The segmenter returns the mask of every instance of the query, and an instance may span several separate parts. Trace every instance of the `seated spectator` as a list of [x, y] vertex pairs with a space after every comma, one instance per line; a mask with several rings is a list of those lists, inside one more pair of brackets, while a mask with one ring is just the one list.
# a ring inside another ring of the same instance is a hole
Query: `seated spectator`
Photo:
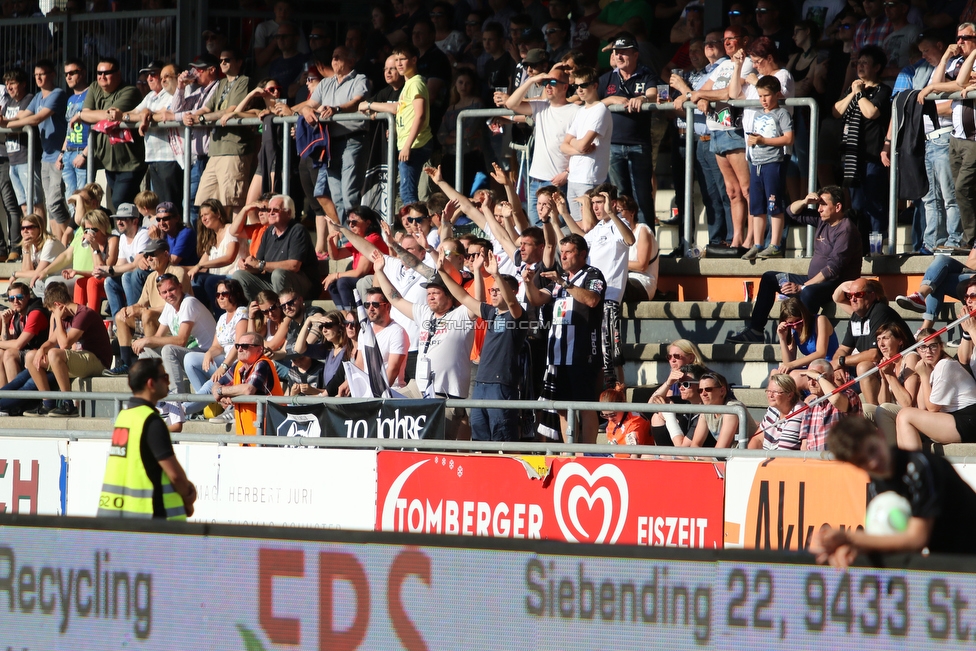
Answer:
[[659, 275], [659, 246], [653, 231], [647, 224], [637, 221], [637, 203], [630, 197], [624, 195], [617, 198], [617, 208], [620, 217], [631, 229], [637, 241], [628, 250], [628, 267], [627, 284], [622, 301], [628, 302], [651, 300], [656, 295]]
[[[651, 418], [651, 432], [656, 445], [681, 447], [689, 445], [686, 441], [692, 439], [696, 430], [700, 414], [680, 414], [657, 412]], [[702, 404], [702, 400], [699, 386], [700, 378], [708, 372], [705, 367], [697, 365], [686, 365], [681, 367], [682, 377], [678, 384], [679, 398], [668, 398], [661, 396], [652, 396], [648, 402], [654, 404], [664, 404], [668, 403], [683, 404]]]
[[764, 332], [768, 317], [778, 293], [798, 297], [812, 314], [818, 314], [823, 306], [827, 304], [837, 286], [860, 275], [861, 263], [861, 241], [856, 224], [845, 218], [844, 191], [836, 186], [826, 186], [816, 193], [811, 193], [787, 207], [787, 216], [800, 223], [815, 226], [814, 252], [806, 275], [788, 274], [784, 280], [781, 272], [769, 271], [763, 273], [756, 296], [751, 317], [747, 326], [738, 332], [728, 334], [725, 343], [764, 343]]
[[[367, 290], [363, 304], [369, 324], [373, 331], [377, 346], [380, 351], [387, 374], [387, 381], [390, 387], [399, 389], [405, 386], [405, 370], [409, 345], [409, 338], [404, 328], [394, 321], [391, 316], [392, 306], [381, 289], [374, 287]], [[364, 369], [363, 347], [359, 347], [356, 364], [359, 368]]]
[[[353, 309], [355, 305], [353, 292], [359, 279], [372, 273], [372, 264], [369, 257], [362, 254], [351, 242], [341, 248], [337, 246], [341, 233], [330, 220], [330, 235], [328, 241], [328, 252], [331, 260], [339, 260], [352, 257], [352, 264], [348, 270], [329, 274], [322, 281], [323, 287], [328, 290], [338, 309]], [[382, 237], [380, 226], [381, 219], [376, 212], [364, 205], [351, 210], [346, 224], [355, 234], [369, 242], [383, 253], [388, 254], [389, 250]]]
[[[894, 364], [890, 362], [912, 343], [911, 335], [895, 322], [888, 322], [877, 329], [877, 342], [881, 357], [879, 374], [880, 386], [878, 398], [878, 405], [873, 411], [865, 410], [868, 417], [873, 417], [874, 422], [885, 435], [890, 444], [894, 445], [897, 441], [896, 426], [896, 414], [903, 408], [917, 406], [917, 397], [919, 389], [920, 379], [915, 369], [920, 360], [919, 354], [914, 351], [903, 356], [899, 356]], [[963, 353], [960, 345], [960, 363], [966, 364], [962, 361]]]
[[837, 393], [833, 393], [837, 387], [833, 382], [832, 367], [828, 361], [821, 358], [812, 361], [806, 369], [798, 372], [806, 377], [810, 393], [807, 404], [825, 395], [830, 395], [828, 399], [809, 407], [802, 415], [800, 430], [800, 450], [826, 450], [826, 434], [832, 425], [845, 416], [860, 415], [862, 411], [859, 397], [851, 387]]
[[199, 205], [199, 217], [197, 225], [196, 246], [199, 262], [186, 270], [192, 281], [194, 295], [211, 311], [216, 313], [220, 310], [214, 297], [218, 284], [229, 278], [235, 272], [237, 260], [242, 257], [242, 249], [239, 238], [232, 234], [229, 215], [217, 199], [210, 199]]
[[705, 366], [705, 359], [696, 343], [686, 339], [678, 339], [669, 344], [666, 358], [670, 368], [669, 376], [656, 388], [651, 397], [657, 396], [675, 398], [680, 396], [680, 384], [686, 374], [681, 368], [687, 365], [694, 365]]
[[[650, 422], [641, 414], [633, 412], [612, 410], [609, 405], [599, 414], [607, 421], [606, 430], [607, 443], [611, 445], [631, 446], [636, 445], [654, 445], [654, 440], [650, 432]], [[622, 384], [602, 391], [599, 401], [603, 403], [626, 403], [626, 387]], [[615, 458], [639, 458], [639, 455], [615, 454]]]
[[[182, 215], [177, 212], [174, 205], [168, 202], [162, 202], [157, 205], [155, 218], [159, 229], [163, 237], [168, 243], [172, 262], [177, 265], [185, 267], [191, 267], [199, 263], [199, 255], [197, 249], [196, 235], [192, 228], [188, 227], [183, 221]], [[198, 208], [203, 202], [198, 203]]]
[[262, 235], [257, 255], [249, 255], [240, 263], [243, 268], [233, 272], [233, 278], [241, 284], [247, 297], [252, 300], [260, 290], [273, 290], [279, 293], [286, 287], [294, 288], [302, 296], [312, 297], [318, 292], [312, 292], [319, 282], [318, 261], [313, 244], [308, 233], [300, 222], [295, 219], [295, 204], [289, 196], [277, 195], [269, 201], [268, 228]]
[[[267, 228], [268, 203], [275, 195], [271, 193], [265, 193], [256, 201], [248, 203], [234, 216], [230, 226], [230, 233], [239, 239], [242, 247], [247, 246], [245, 255], [256, 256], [260, 246], [262, 236]], [[237, 269], [243, 269], [243, 259], [239, 258], [236, 265]]]
[[453, 29], [454, 21], [454, 6], [448, 2], [441, 1], [433, 4], [429, 17], [435, 29], [435, 44], [449, 59], [452, 64], [456, 62], [461, 54], [467, 42], [465, 35], [457, 29]]
[[[895, 322], [906, 332], [910, 332], [910, 328], [898, 314], [888, 305], [880, 282], [873, 280], [860, 279], [840, 284], [833, 296], [835, 303], [850, 314], [850, 326], [832, 362], [835, 370], [835, 380], [840, 383], [847, 380], [847, 367], [853, 368], [858, 376], [873, 368], [881, 358], [877, 345], [877, 331], [884, 323]], [[860, 380], [861, 399], [865, 404], [876, 405], [880, 379], [873, 375]], [[851, 354], [855, 349], [859, 352]]]
[[[319, 347], [319, 359], [313, 360], [305, 354], [307, 347], [306, 340], [300, 335], [295, 345], [295, 353], [299, 356], [292, 360], [292, 369], [294, 373], [289, 372], [289, 383], [293, 395], [324, 395], [329, 396], [348, 395], [348, 389], [343, 393], [345, 382], [345, 371], [343, 362], [352, 360], [354, 345], [346, 325], [358, 327], [357, 323], [347, 323], [344, 314], [340, 311], [333, 311], [327, 314], [316, 314], [309, 316], [306, 320], [309, 332], [318, 338], [320, 334], [324, 344]], [[312, 374], [310, 365], [306, 370], [306, 359], [310, 360], [309, 364], [321, 364], [321, 369]]]
[[795, 382], [788, 374], [778, 374], [771, 377], [765, 392], [768, 403], [768, 407], [763, 419], [749, 441], [748, 449], [779, 450], [799, 450], [801, 446], [800, 431], [803, 415], [795, 412], [802, 398]]
[[[40, 271], [35, 271], [29, 279], [29, 283], [38, 297], [43, 297], [46, 286], [55, 282], [68, 285], [69, 290], [73, 291], [76, 283], [76, 276], [86, 274], [90, 275], [94, 268], [94, 251], [89, 244], [90, 234], [86, 234], [82, 228], [74, 233], [70, 246], [60, 253], [50, 265]], [[96, 209], [86, 213], [84, 217], [79, 219], [79, 224], [84, 225], [89, 215], [101, 214], [108, 218], [102, 209]]]
[[47, 232], [45, 219], [36, 213], [32, 213], [25, 216], [20, 223], [20, 230], [22, 237], [22, 243], [23, 259], [21, 269], [12, 273], [14, 278], [31, 282], [36, 274], [44, 274], [45, 270], [50, 266], [65, 249], [64, 245], [57, 239]]
[[798, 298], [792, 296], [781, 304], [777, 335], [780, 345], [782, 362], [774, 373], [789, 373], [794, 379], [802, 392], [808, 389], [805, 375], [793, 371], [806, 368], [813, 360], [823, 358], [830, 361], [838, 349], [838, 340], [829, 319], [824, 314], [814, 318]]
[[[528, 332], [526, 314], [517, 298], [519, 283], [514, 276], [500, 274], [496, 258], [491, 254], [474, 258], [483, 263], [483, 270], [489, 274], [494, 283], [488, 290], [489, 302], [484, 302], [466, 292], [445, 269], [445, 262], [442, 257], [438, 263], [440, 277], [456, 301], [467, 308], [470, 319], [483, 319], [487, 326], [471, 399], [507, 401], [520, 399], [518, 384], [522, 374], [520, 355]], [[488, 409], [476, 408], [471, 410], [470, 417], [472, 440], [489, 441], [519, 441], [521, 437], [519, 426], [519, 411], [515, 409]], [[484, 279], [482, 269], [474, 268], [475, 295], [484, 295]]]
[[159, 294], [165, 302], [155, 333], [132, 341], [131, 346], [132, 352], [142, 358], [151, 357], [161, 357], [169, 375], [171, 393], [187, 393], [189, 389], [187, 376], [184, 372], [184, 359], [188, 353], [197, 348], [204, 350], [210, 349], [214, 339], [216, 324], [211, 313], [194, 297], [185, 293], [179, 278], [171, 274], [161, 274], [155, 280]]
[[280, 380], [272, 361], [263, 355], [264, 345], [263, 338], [258, 332], [247, 332], [239, 338], [235, 344], [238, 359], [233, 369], [226, 372], [213, 386], [213, 397], [227, 410], [234, 404], [235, 422], [235, 432], [239, 435], [247, 435], [264, 434], [264, 424], [257, 422], [257, 407], [255, 403], [241, 402], [235, 404], [230, 399], [238, 396], [265, 395], [282, 396], [283, 392]]
[[26, 284], [14, 281], [7, 287], [6, 295], [11, 307], [0, 313], [0, 347], [2, 362], [0, 366], [0, 387], [13, 381], [24, 368], [24, 361], [27, 351], [38, 349], [47, 339], [49, 328], [49, 313], [44, 308], [41, 301], [34, 299]]
[[91, 211], [85, 215], [82, 225], [82, 247], [87, 245], [92, 257], [92, 267], [90, 271], [74, 268], [62, 270], [62, 277], [68, 280], [75, 279], [73, 302], [86, 305], [96, 312], [100, 312], [102, 299], [106, 297], [103, 287], [107, 275], [104, 270], [115, 265], [118, 258], [119, 237], [114, 234], [109, 215], [101, 209]]
[[[306, 305], [304, 298], [290, 288], [285, 288], [279, 295], [280, 307], [285, 319], [287, 319], [287, 333], [284, 348], [285, 357], [290, 358], [294, 353], [295, 347], [300, 338], [300, 332], [309, 317], [315, 315], [324, 315], [324, 309], [311, 305]], [[317, 337], [306, 337], [306, 343], [316, 343]]]
[[[110, 315], [114, 318], [129, 301], [124, 285], [125, 274], [137, 271], [141, 272], [140, 263], [146, 264], [142, 254], [149, 240], [149, 230], [141, 227], [141, 215], [134, 204], [122, 204], [112, 218], [115, 222], [118, 235], [118, 253], [115, 265], [95, 265], [94, 273], [104, 277], [104, 291], [109, 304]], [[138, 299], [137, 292], [132, 302]], [[148, 269], [144, 273], [148, 275]]]
[[275, 366], [280, 377], [287, 377], [289, 366], [277, 360], [285, 358], [292, 317], [285, 314], [280, 302], [279, 297], [274, 291], [259, 291], [255, 300], [250, 303], [248, 310], [248, 323], [249, 330], [257, 332], [263, 336], [265, 342], [264, 347], [269, 358], [275, 360]]
[[[900, 450], [919, 450], [923, 448], [922, 436], [926, 436], [926, 443], [933, 442], [943, 444], [976, 442], [976, 382], [961, 364], [947, 355], [941, 337], [936, 336], [916, 348], [921, 358], [915, 368], [920, 383], [917, 399], [918, 406], [900, 409], [896, 418], [897, 444]], [[916, 338], [920, 341], [935, 334], [935, 330], [928, 328], [920, 331]]]
[[169, 251], [169, 246], [166, 240], [150, 240], [142, 254], [146, 259], [151, 270], [137, 302], [121, 309], [115, 316], [116, 330], [119, 348], [119, 365], [104, 373], [109, 376], [127, 376], [129, 368], [137, 357], [132, 348], [133, 337], [137, 327], [137, 321], [141, 321], [143, 333], [154, 333], [158, 329], [160, 316], [166, 304], [159, 291], [158, 278], [164, 275], [173, 275], [179, 279], [185, 294], [190, 294], [191, 287], [189, 277], [183, 268], [173, 263]]
[[918, 291], [908, 295], [900, 295], [896, 297], [896, 303], [900, 307], [923, 315], [922, 328], [933, 328], [937, 316], [941, 308], [946, 294], [962, 299], [968, 282], [976, 275], [976, 247], [970, 251], [965, 263], [949, 255], [936, 255], [926, 269]]
[[[703, 413], [699, 418], [692, 437], [686, 437], [681, 440], [682, 445], [689, 447], [704, 447], [727, 448], [736, 447], [736, 439], [739, 429], [739, 417], [734, 414], [717, 414]], [[740, 401], [736, 400], [724, 376], [713, 372], [703, 374], [699, 381], [699, 391], [703, 405], [742, 405]], [[747, 409], [746, 432], [754, 432], [757, 426]]]
[[[49, 337], [38, 349], [29, 351], [25, 357], [24, 363], [38, 390], [43, 392], [51, 390], [47, 372], [49, 368], [54, 375], [59, 391], [70, 392], [72, 378], [86, 378], [99, 375], [112, 363], [112, 349], [108, 334], [100, 316], [85, 305], [79, 305], [71, 300], [67, 287], [62, 283], [53, 283], [47, 287], [43, 306], [51, 312], [51, 323]], [[27, 416], [73, 417], [78, 415], [78, 408], [69, 399], [58, 404], [52, 400], [44, 400], [40, 406], [23, 414]]]
[[101, 205], [104, 198], [104, 190], [98, 183], [91, 183], [77, 190], [68, 197], [67, 202], [72, 218], [65, 226], [59, 240], [67, 247], [73, 239], [75, 233], [81, 225], [81, 221], [86, 213], [92, 210], [101, 209]]
[[[0, 416], [4, 417], [11, 416], [21, 416], [26, 411], [35, 409], [43, 403], [40, 399], [34, 399], [17, 397], [0, 399]], [[37, 392], [38, 390], [29, 370], [25, 368], [6, 384], [0, 387], [1, 391], [17, 391], [25, 395]], [[56, 382], [54, 374], [48, 371], [47, 375], [48, 387]]]
[[[231, 279], [224, 279], [217, 284], [215, 295], [217, 304], [223, 309], [217, 321], [212, 344], [205, 352], [201, 352], [200, 347], [187, 353], [183, 361], [183, 367], [194, 393], [209, 394], [213, 383], [233, 366], [237, 356], [234, 344], [248, 330], [248, 310], [242, 288], [237, 282]], [[196, 402], [183, 403], [184, 413], [188, 415], [205, 409], [206, 403]]]

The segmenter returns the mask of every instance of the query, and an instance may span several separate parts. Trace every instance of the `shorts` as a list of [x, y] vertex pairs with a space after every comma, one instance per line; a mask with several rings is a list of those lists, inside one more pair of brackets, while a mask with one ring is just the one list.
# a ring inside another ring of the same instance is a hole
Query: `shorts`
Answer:
[[710, 147], [713, 154], [720, 156], [739, 150], [745, 150], [746, 144], [743, 133], [741, 129], [717, 130], [713, 130], [711, 133]]
[[623, 366], [624, 361], [621, 348], [620, 315], [620, 305], [619, 301], [605, 300], [602, 328], [603, 369], [610, 374], [617, 367]]
[[976, 404], [974, 404], [951, 413], [954, 419], [957, 433], [959, 434], [962, 443], [972, 443], [976, 442]]
[[553, 400], [560, 401], [585, 402], [597, 402], [599, 395], [597, 384], [599, 376], [596, 364], [580, 364], [569, 366], [556, 366], [556, 376], [554, 384]]
[[195, 205], [200, 206], [206, 199], [217, 198], [225, 207], [238, 208], [243, 206], [247, 191], [254, 168], [254, 156], [249, 154], [244, 156], [211, 156], [201, 177], [196, 196]]
[[[16, 165], [11, 165], [9, 175], [17, 200], [20, 205], [26, 205], [27, 199], [27, 189], [29, 180], [28, 163]], [[39, 161], [35, 164], [34, 171], [34, 194], [33, 199], [35, 205], [44, 205], [45, 199], [40, 176], [40, 169], [41, 165]], [[27, 212], [32, 212], [34, 207], [30, 206]]]
[[100, 376], [105, 369], [105, 367], [94, 353], [89, 351], [81, 351], [69, 350], [65, 351], [69, 375], [72, 378], [86, 378], [96, 376]]
[[313, 192], [313, 198], [327, 198], [331, 199], [331, 192], [329, 184], [328, 168], [323, 164], [318, 170]]
[[749, 211], [751, 216], [776, 215], [784, 214], [785, 178], [785, 164], [782, 160], [758, 165], [750, 164]]

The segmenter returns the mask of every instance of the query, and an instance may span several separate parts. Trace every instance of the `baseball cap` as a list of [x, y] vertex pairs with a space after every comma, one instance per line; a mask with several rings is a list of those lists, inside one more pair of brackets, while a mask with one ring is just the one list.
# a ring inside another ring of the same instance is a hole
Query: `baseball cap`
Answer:
[[116, 213], [111, 215], [111, 218], [116, 219], [122, 218], [123, 219], [141, 216], [134, 204], [130, 203], [123, 203], [118, 206]]
[[447, 287], [440, 275], [437, 275], [429, 281], [420, 285], [425, 289], [432, 288], [436, 288], [448, 293]]
[[219, 59], [213, 55], [207, 52], [199, 55], [188, 65], [191, 67], [197, 69], [203, 69], [211, 67], [219, 67]]
[[157, 240], [151, 240], [147, 243], [142, 252], [144, 254], [161, 252], [162, 251], [169, 251], [169, 245], [166, 239], [161, 239]]
[[634, 49], [638, 49], [638, 45], [635, 39], [629, 36], [620, 36], [611, 45], [611, 50]]
[[162, 202], [157, 205], [155, 213], [156, 215], [165, 214], [169, 215], [173, 213], [174, 208], [174, 204], [171, 202]]
[[528, 51], [523, 61], [526, 64], [536, 66], [543, 63], [547, 63], [549, 59], [548, 53], [544, 49], [536, 48]]
[[167, 64], [159, 59], [153, 59], [148, 65], [144, 67], [139, 70], [139, 74], [154, 73], [158, 74]]

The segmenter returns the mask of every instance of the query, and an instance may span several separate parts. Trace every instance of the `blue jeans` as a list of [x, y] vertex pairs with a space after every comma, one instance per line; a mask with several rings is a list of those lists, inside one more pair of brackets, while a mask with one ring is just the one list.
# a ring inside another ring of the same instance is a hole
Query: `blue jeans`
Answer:
[[109, 306], [109, 312], [113, 318], [121, 309], [129, 304], [126, 298], [125, 291], [123, 285], [123, 276], [111, 277], [105, 279], [104, 288]]
[[407, 205], [418, 201], [418, 185], [421, 174], [432, 152], [432, 145], [430, 141], [422, 147], [411, 149], [408, 162], [398, 162], [400, 198], [403, 204]]
[[616, 186], [618, 195], [622, 194], [627, 195], [635, 199], [638, 205], [638, 219], [653, 228], [655, 215], [651, 182], [653, 168], [650, 143], [646, 145], [623, 145], [611, 144], [609, 175], [610, 182]]
[[[27, 201], [27, 191], [30, 183], [29, 176], [28, 164], [10, 165], [10, 177], [18, 201], [21, 206], [26, 205]], [[35, 165], [34, 171], [33, 188], [33, 201], [34, 205], [44, 205], [44, 195], [41, 182], [40, 173], [40, 160]], [[33, 206], [28, 206], [28, 211], [33, 213]]]
[[190, 169], [190, 215], [191, 225], [195, 231], [198, 217], [198, 208], [195, 204], [195, 198], [199, 185], [201, 177], [209, 159], [209, 156], [199, 156]]
[[64, 197], [70, 197], [77, 190], [87, 184], [87, 165], [80, 168], [73, 167], [73, 161], [80, 155], [83, 150], [74, 150], [70, 149], [64, 154], [63, 161], [63, 168], [61, 172], [65, 187]]
[[567, 182], [566, 197], [572, 218], [578, 222], [582, 219], [581, 204], [573, 200], [583, 195], [594, 187], [594, 184], [580, 183], [569, 181]]
[[122, 284], [126, 301], [128, 305], [133, 305], [137, 303], [142, 293], [146, 280], [151, 272], [137, 268], [122, 275]]
[[360, 205], [363, 176], [363, 167], [365, 159], [361, 154], [363, 147], [364, 134], [359, 133], [331, 140], [331, 156], [328, 168], [328, 180], [332, 197], [340, 219], [344, 220], [350, 211]]
[[941, 255], [935, 257], [933, 261], [926, 270], [921, 284], [930, 287], [932, 291], [925, 299], [926, 305], [926, 311], [923, 315], [923, 319], [934, 321], [946, 294], [955, 295], [958, 285], [969, 281], [976, 273], [969, 269], [961, 262], [949, 256]]
[[[540, 188], [552, 185], [550, 181], [541, 180], [533, 177], [529, 177], [529, 196], [527, 197], [528, 213], [529, 219], [531, 224], [538, 227], [542, 227], [542, 224], [538, 216], [536, 200], [537, 192]], [[556, 187], [566, 196], [567, 185]]]
[[730, 204], [722, 175], [717, 163], [715, 155], [711, 150], [709, 141], [699, 141], [696, 146], [695, 163], [696, 176], [705, 206], [709, 240], [709, 244], [720, 244], [725, 241], [731, 241], [733, 231]]
[[[515, 409], [470, 409], [471, 436], [474, 441], [520, 441], [519, 426], [519, 412]], [[475, 382], [471, 398], [476, 400], [481, 399], [506, 401], [516, 399], [516, 392], [513, 387], [503, 384]]]
[[355, 308], [355, 299], [353, 293], [359, 278], [347, 277], [339, 277], [327, 288], [332, 297], [337, 309], [347, 310]]
[[[206, 352], [200, 352], [194, 351], [186, 354], [183, 360], [183, 367], [194, 392], [200, 392], [201, 388], [209, 381], [214, 369], [203, 369], [202, 364]], [[214, 367], [218, 366], [225, 360], [225, 355], [221, 354], [214, 357], [213, 362]]]
[[880, 162], [866, 161], [865, 170], [860, 182], [860, 186], [850, 188], [852, 207], [869, 220], [871, 232], [887, 233], [887, 223], [888, 171]]
[[[28, 370], [24, 369], [15, 377], [1, 388], [5, 391], [37, 391], [37, 387]], [[0, 399], [0, 410], [8, 413], [12, 416], [20, 416], [22, 412], [35, 406], [39, 401], [35, 400], [13, 399]], [[47, 372], [47, 379], [50, 386], [56, 386], [56, 381], [52, 372]]]
[[934, 139], [925, 141], [925, 168], [929, 183], [929, 191], [922, 199], [925, 212], [924, 244], [931, 250], [942, 244], [955, 247], [962, 246], [962, 227], [960, 214], [955, 195], [955, 184], [949, 162], [949, 149], [950, 133], [945, 133]]

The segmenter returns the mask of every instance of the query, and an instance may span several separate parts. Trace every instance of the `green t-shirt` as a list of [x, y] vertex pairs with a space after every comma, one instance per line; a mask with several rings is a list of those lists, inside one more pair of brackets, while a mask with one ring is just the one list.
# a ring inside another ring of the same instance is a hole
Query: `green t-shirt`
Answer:
[[[643, 19], [645, 30], [650, 33], [654, 17], [653, 9], [646, 0], [632, 0], [628, 1], [618, 0], [607, 5], [598, 16], [599, 21], [616, 26], [623, 26], [630, 18], [639, 17]], [[609, 44], [608, 40], [601, 40], [597, 66], [602, 70], [610, 67], [610, 52], [602, 52], [602, 48]]]
[[415, 116], [415, 111], [413, 105], [413, 100], [419, 97], [423, 99], [426, 107], [421, 128], [411, 147], [413, 149], [421, 148], [429, 142], [432, 136], [429, 124], [430, 112], [430, 101], [428, 89], [423, 79], [418, 73], [406, 80], [399, 96], [396, 118], [396, 128], [398, 149], [402, 148], [403, 144], [409, 136]]
[[91, 272], [94, 268], [94, 262], [92, 252], [90, 246], [83, 246], [84, 229], [79, 227], [75, 232], [72, 241], [69, 246], [73, 250], [71, 268], [77, 271]]
[[[133, 142], [110, 145], [108, 136], [91, 130], [90, 137], [94, 154], [106, 170], [114, 172], [130, 172], [135, 171], [144, 165], [145, 155], [143, 138], [136, 132], [133, 133]], [[109, 95], [103, 91], [97, 82], [92, 82], [82, 108], [103, 111], [113, 107], [125, 112], [133, 110], [140, 104], [142, 97], [136, 87], [128, 85], [121, 86]]]
[[[255, 136], [255, 131], [250, 127], [217, 127], [212, 130], [209, 152], [209, 156], [242, 156], [253, 152]], [[205, 106], [208, 112], [224, 110], [231, 106], [239, 106], [249, 92], [249, 77], [240, 74], [232, 83], [225, 78], [221, 80]]]

